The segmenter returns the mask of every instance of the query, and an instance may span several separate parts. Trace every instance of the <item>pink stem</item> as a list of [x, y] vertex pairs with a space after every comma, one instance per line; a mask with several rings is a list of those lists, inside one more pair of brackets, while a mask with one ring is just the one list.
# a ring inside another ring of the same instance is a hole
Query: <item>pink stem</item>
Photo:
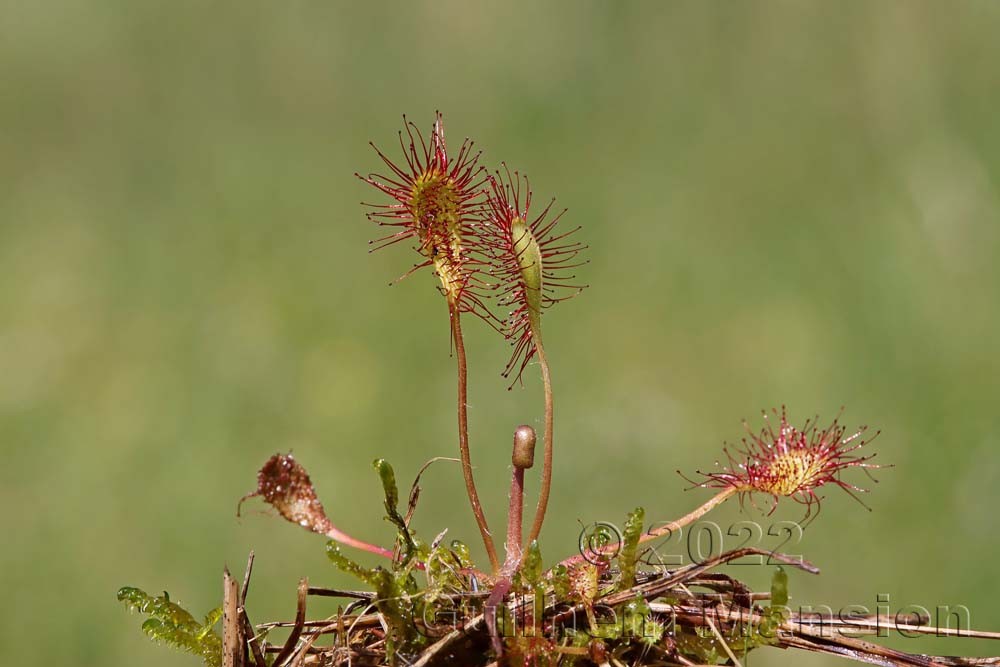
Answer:
[[513, 569], [515, 569], [522, 556], [524, 475], [524, 468], [514, 466], [511, 483], [506, 545], [506, 558], [503, 569], [506, 572], [513, 562]]
[[[325, 531], [324, 535], [337, 542], [364, 551], [387, 558], [390, 560], [396, 561], [396, 557], [394, 552], [379, 546], [368, 543], [353, 537], [341, 531], [335, 527], [331, 526]], [[426, 568], [425, 564], [418, 561], [415, 566], [422, 571]]]

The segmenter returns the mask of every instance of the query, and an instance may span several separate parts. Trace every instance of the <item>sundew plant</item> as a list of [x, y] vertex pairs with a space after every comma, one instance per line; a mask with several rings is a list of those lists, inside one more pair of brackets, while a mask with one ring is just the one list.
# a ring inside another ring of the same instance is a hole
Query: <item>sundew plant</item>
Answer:
[[[503, 162], [489, 170], [469, 139], [450, 152], [440, 113], [426, 135], [405, 117], [392, 151], [372, 145], [381, 164], [377, 173], [357, 174], [371, 188], [365, 214], [384, 231], [371, 245], [375, 252], [401, 245], [416, 254], [402, 277], [431, 272], [445, 303], [456, 375], [455, 437], [467, 501], [488, 561], [475, 563], [465, 542], [445, 539], [447, 525], [428, 540], [410, 526], [419, 501], [421, 468], [406, 497], [401, 496], [393, 466], [378, 457], [372, 465], [385, 496], [382, 511], [397, 531], [393, 544], [373, 545], [336, 528], [337, 500], [324, 508], [303, 465], [290, 454], [274, 454], [258, 471], [256, 489], [239, 502], [259, 497], [286, 520], [325, 537], [326, 556], [334, 567], [357, 578], [363, 590], [345, 591], [299, 584], [293, 620], [252, 624], [245, 604], [253, 553], [241, 584], [225, 571], [222, 605], [199, 621], [167, 596], [152, 596], [132, 586], [120, 589], [118, 599], [148, 617], [141, 629], [151, 637], [198, 656], [209, 666], [297, 667], [307, 665], [746, 665], [753, 651], [769, 647], [824, 653], [880, 665], [1000, 664], [999, 658], [972, 659], [904, 653], [867, 640], [885, 635], [886, 617], [795, 612], [789, 605], [787, 567], [818, 575], [818, 568], [801, 557], [746, 547], [679, 565], [657, 559], [655, 545], [732, 498], [746, 511], [770, 513], [785, 498], [803, 506], [803, 527], [818, 519], [824, 487], [838, 487], [862, 503], [878, 468], [866, 427], [848, 428], [840, 420], [795, 422], [784, 407], [763, 413], [761, 426], [744, 423], [746, 434], [739, 444], [727, 446], [713, 468], [682, 475], [692, 490], [715, 491], [705, 502], [672, 521], [646, 522], [654, 513], [638, 507], [624, 518], [621, 529], [599, 523], [581, 536], [579, 553], [558, 563], [544, 560], [541, 537], [558, 456], [555, 433], [555, 387], [558, 379], [546, 356], [543, 322], [552, 307], [583, 292], [587, 247], [579, 240], [580, 232], [551, 198], [537, 199], [527, 176]], [[540, 380], [543, 390], [543, 433], [523, 424], [512, 431], [510, 501], [503, 533], [496, 532], [482, 508], [475, 478], [467, 412], [469, 371], [463, 327], [471, 323], [488, 325], [512, 352], [502, 373], [509, 388]], [[756, 591], [718, 567], [750, 555], [772, 566], [770, 590]], [[962, 628], [945, 632], [925, 616], [895, 617], [896, 631], [999, 639], [997, 634]], [[343, 599], [336, 616], [309, 619], [307, 602], [310, 595]], [[525, 477], [538, 469], [538, 493], [525, 519]], [[351, 558], [350, 550], [367, 551], [384, 564], [367, 568]], [[541, 466], [535, 467], [536, 445], [541, 444]]]

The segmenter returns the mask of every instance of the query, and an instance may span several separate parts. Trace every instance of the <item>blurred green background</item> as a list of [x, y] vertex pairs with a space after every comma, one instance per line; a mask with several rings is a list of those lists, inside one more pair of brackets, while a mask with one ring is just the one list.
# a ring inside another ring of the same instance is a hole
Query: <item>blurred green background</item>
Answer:
[[[391, 149], [404, 112], [426, 131], [440, 108], [453, 143], [474, 136], [490, 166], [505, 160], [530, 174], [540, 201], [556, 194], [591, 247], [586, 294], [549, 312], [545, 329], [557, 392], [557, 468], [543, 551], [550, 560], [573, 553], [581, 522], [618, 521], [637, 504], [655, 521], [677, 517], [706, 497], [674, 473], [712, 467], [724, 441], [741, 437], [741, 419], [785, 402], [796, 421], [846, 405], [845, 422], [881, 428], [878, 462], [892, 463], [863, 507], [833, 490], [796, 550], [823, 567], [822, 577], [791, 574], [792, 604], [867, 605], [887, 593], [892, 608], [965, 604], [976, 627], [1000, 630], [997, 505], [1000, 500], [1000, 271], [995, 262], [1000, 246], [1000, 4], [992, 2], [544, 3], [324, 3], [82, 2], [4, 3], [0, 18], [0, 471], [4, 545], [0, 552], [0, 654], [3, 664], [198, 665], [198, 660], [149, 643], [114, 597], [120, 585], [167, 591], [199, 614], [219, 603], [223, 563], [241, 572], [249, 549], [258, 554], [249, 607], [256, 622], [292, 616], [298, 576], [320, 585], [355, 585], [326, 563], [322, 541], [254, 507], [239, 521], [234, 507], [269, 454], [291, 449], [311, 473], [329, 513], [342, 529], [384, 544], [391, 540], [371, 459], [387, 456], [405, 486], [428, 457], [455, 454], [454, 374], [444, 305], [428, 272], [388, 288], [416, 257], [403, 246], [368, 256], [365, 243], [379, 234], [357, 203], [374, 195], [352, 175], [379, 167], [368, 140]], [[542, 418], [538, 382], [531, 368], [524, 388], [508, 392], [500, 374], [508, 349], [484, 327], [469, 321], [472, 439], [483, 501], [497, 532], [502, 532], [512, 427]], [[415, 525], [428, 539], [441, 530], [476, 543], [457, 467], [443, 463], [428, 472]], [[962, 640], [887, 640], [912, 652], [998, 654], [1000, 646]], [[711, 517], [723, 527], [743, 517], [768, 525], [801, 516], [801, 507], [786, 502], [772, 518], [727, 506]], [[763, 650], [755, 664], [833, 664], [834, 660]], [[759, 588], [767, 585], [769, 570], [747, 566], [734, 572]], [[332, 613], [335, 602], [316, 600], [311, 613]]]

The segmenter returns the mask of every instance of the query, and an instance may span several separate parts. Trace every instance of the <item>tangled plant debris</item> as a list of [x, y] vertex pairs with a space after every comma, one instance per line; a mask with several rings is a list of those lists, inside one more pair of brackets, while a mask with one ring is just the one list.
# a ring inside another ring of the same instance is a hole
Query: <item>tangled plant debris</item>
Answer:
[[[546, 567], [540, 544], [554, 468], [554, 390], [541, 332], [544, 311], [584, 290], [574, 274], [586, 247], [573, 239], [579, 228], [559, 228], [565, 211], [553, 213], [554, 200], [535, 213], [528, 178], [504, 165], [490, 174], [467, 139], [455, 155], [448, 152], [440, 113], [427, 138], [407, 119], [398, 135], [402, 158], [395, 161], [375, 147], [388, 172], [358, 177], [387, 199], [369, 205], [368, 218], [392, 232], [372, 243], [374, 250], [409, 241], [420, 258], [405, 276], [429, 266], [446, 301], [457, 373], [457, 442], [466, 492], [489, 563], [480, 569], [464, 542], [445, 540], [446, 526], [428, 543], [410, 527], [419, 495], [419, 473], [402, 508], [394, 469], [382, 458], [372, 463], [384, 492], [384, 514], [397, 533], [392, 546], [373, 545], [339, 530], [324, 509], [303, 466], [290, 454], [275, 454], [258, 470], [257, 489], [239, 501], [260, 498], [288, 521], [326, 538], [326, 556], [336, 568], [357, 578], [367, 591], [340, 590], [299, 584], [294, 620], [252, 624], [245, 605], [254, 556], [251, 552], [242, 586], [225, 571], [223, 605], [199, 621], [169, 598], [126, 586], [117, 595], [128, 607], [148, 616], [141, 629], [151, 637], [201, 657], [209, 667], [286, 667], [352, 665], [744, 665], [750, 652], [768, 646], [830, 654], [872, 664], [928, 666], [1000, 664], [1000, 658], [963, 658], [909, 654], [858, 638], [864, 635], [883, 636], [887, 624], [908, 632], [999, 639], [1000, 634], [962, 629], [943, 632], [928, 616], [840, 615], [795, 611], [789, 607], [789, 568], [816, 575], [819, 569], [801, 557], [745, 547], [678, 565], [656, 561], [653, 543], [686, 527], [729, 499], [770, 498], [772, 512], [782, 497], [804, 504], [808, 521], [818, 515], [821, 488], [832, 484], [856, 498], [867, 491], [842, 475], [856, 468], [871, 476], [873, 453], [863, 452], [865, 428], [850, 432], [836, 419], [822, 430], [813, 419], [796, 428], [782, 406], [776, 429], [765, 412], [763, 429], [724, 451], [727, 461], [692, 481], [695, 488], [716, 489], [716, 495], [678, 519], [649, 525], [643, 507], [628, 514], [621, 530], [598, 523], [581, 537], [579, 554]], [[462, 325], [469, 314], [498, 331], [513, 349], [502, 375], [522, 383], [530, 360], [537, 360], [544, 391], [544, 424], [539, 493], [526, 539], [523, 521], [525, 475], [533, 468], [537, 434], [526, 424], [514, 429], [510, 499], [502, 558], [481, 505], [473, 473], [466, 406], [468, 369]], [[756, 591], [718, 568], [752, 555], [773, 566], [769, 591]], [[335, 616], [308, 619], [309, 597], [334, 597], [344, 601]], [[379, 555], [384, 564], [370, 568], [353, 560], [344, 547]], [[282, 640], [270, 639], [275, 630], [288, 630]]]

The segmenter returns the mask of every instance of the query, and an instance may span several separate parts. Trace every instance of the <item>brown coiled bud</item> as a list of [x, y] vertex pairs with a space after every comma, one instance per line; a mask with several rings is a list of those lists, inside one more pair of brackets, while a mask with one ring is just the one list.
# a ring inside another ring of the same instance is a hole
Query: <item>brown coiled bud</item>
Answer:
[[333, 527], [316, 495], [310, 479], [304, 467], [297, 462], [291, 454], [274, 454], [258, 472], [258, 489], [240, 500], [240, 504], [252, 497], [261, 497], [272, 506], [286, 519], [316, 533], [325, 534]]

